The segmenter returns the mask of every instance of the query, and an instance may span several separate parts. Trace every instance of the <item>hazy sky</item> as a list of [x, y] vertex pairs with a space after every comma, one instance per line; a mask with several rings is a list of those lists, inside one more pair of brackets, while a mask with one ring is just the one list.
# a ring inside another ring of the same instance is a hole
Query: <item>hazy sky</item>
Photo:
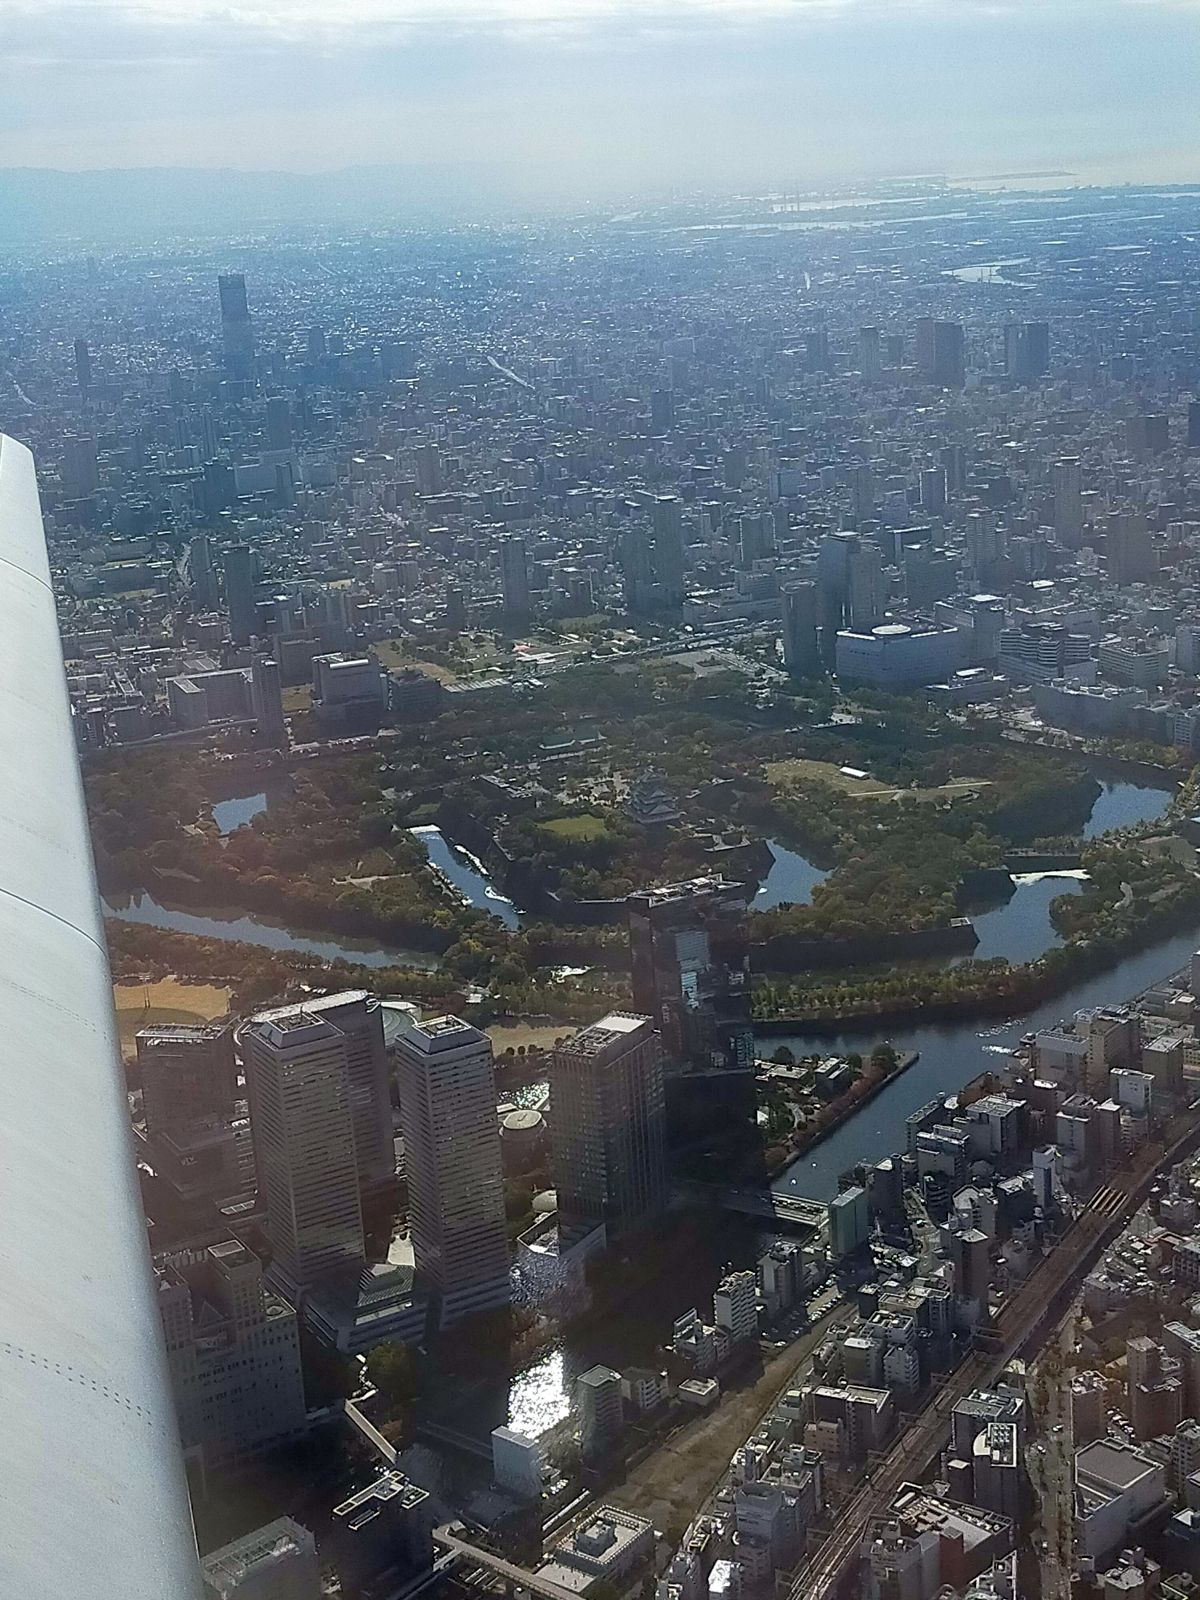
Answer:
[[721, 185], [936, 170], [965, 175], [1061, 166], [1084, 177], [1200, 179], [1200, 0], [488, 0], [74, 0], [0, 0], [0, 164], [74, 167], [172, 164], [306, 169], [403, 161], [512, 160], [562, 166], [583, 182], [598, 175]]

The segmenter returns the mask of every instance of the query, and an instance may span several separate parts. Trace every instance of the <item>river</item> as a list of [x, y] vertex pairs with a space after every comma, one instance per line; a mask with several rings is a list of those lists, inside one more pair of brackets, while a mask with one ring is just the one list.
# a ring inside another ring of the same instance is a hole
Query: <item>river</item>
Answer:
[[214, 939], [238, 941], [275, 950], [298, 951], [331, 960], [341, 960], [372, 968], [399, 966], [431, 971], [439, 966], [438, 958], [432, 952], [385, 946], [347, 935], [335, 937], [305, 933], [263, 915], [253, 915], [221, 908], [187, 909], [163, 904], [145, 892], [102, 900], [104, 916]]
[[466, 903], [493, 916], [511, 931], [519, 927], [521, 914], [512, 900], [502, 894], [488, 878], [483, 863], [460, 846], [448, 841], [436, 826], [424, 826], [410, 829], [425, 848], [431, 867], [460, 894]]

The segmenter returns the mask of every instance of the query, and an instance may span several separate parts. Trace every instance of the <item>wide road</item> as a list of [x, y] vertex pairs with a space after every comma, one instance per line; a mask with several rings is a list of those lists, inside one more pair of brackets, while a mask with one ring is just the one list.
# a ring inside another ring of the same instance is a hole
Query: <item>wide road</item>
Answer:
[[838, 1508], [836, 1529], [813, 1556], [798, 1569], [788, 1600], [821, 1600], [832, 1591], [864, 1542], [871, 1520], [886, 1513], [899, 1486], [924, 1472], [945, 1441], [951, 1408], [975, 1388], [989, 1386], [1033, 1333], [1072, 1297], [1106, 1241], [1126, 1226], [1160, 1167], [1177, 1159], [1182, 1147], [1200, 1137], [1199, 1130], [1190, 1130], [1167, 1153], [1148, 1152], [1139, 1165], [1096, 1192], [1069, 1229], [1013, 1295], [997, 1319], [998, 1352], [975, 1352], [966, 1360], [898, 1438], [871, 1475], [845, 1505]]

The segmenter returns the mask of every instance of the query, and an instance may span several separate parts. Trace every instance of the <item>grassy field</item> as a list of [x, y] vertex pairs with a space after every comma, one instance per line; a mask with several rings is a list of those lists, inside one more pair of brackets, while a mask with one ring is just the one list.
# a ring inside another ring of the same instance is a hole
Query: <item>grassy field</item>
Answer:
[[766, 770], [769, 783], [779, 788], [798, 787], [817, 782], [835, 789], [849, 798], [894, 800], [905, 797], [929, 802], [956, 798], [975, 794], [990, 786], [991, 780], [981, 778], [952, 780], [936, 788], [897, 788], [880, 782], [868, 776], [863, 778], [852, 776], [833, 763], [798, 758], [768, 764]]
[[486, 1029], [493, 1046], [494, 1053], [499, 1056], [508, 1048], [515, 1050], [520, 1046], [551, 1049], [558, 1039], [568, 1037], [576, 1030], [568, 1023], [541, 1026], [518, 1022], [512, 1023], [495, 1023]]
[[562, 838], [583, 841], [593, 840], [604, 836], [607, 831], [607, 824], [603, 818], [590, 813], [577, 816], [556, 819], [542, 824], [543, 830]]
[[135, 1035], [142, 1027], [175, 1023], [192, 1023], [210, 1020], [226, 1014], [230, 995], [228, 988], [204, 984], [186, 984], [175, 978], [168, 978], [149, 984], [116, 984], [113, 988], [122, 1054], [131, 1057], [135, 1052]]

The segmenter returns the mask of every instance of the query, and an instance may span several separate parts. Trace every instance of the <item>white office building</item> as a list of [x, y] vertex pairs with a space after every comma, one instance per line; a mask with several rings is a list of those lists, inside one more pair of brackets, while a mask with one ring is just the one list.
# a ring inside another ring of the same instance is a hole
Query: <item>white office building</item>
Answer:
[[311, 1287], [361, 1272], [364, 1246], [345, 1035], [330, 1022], [302, 1009], [250, 1021], [241, 1035], [261, 1200], [265, 1203], [267, 1232], [273, 1247], [272, 1276], [291, 1297]]
[[494, 1429], [491, 1435], [492, 1448], [493, 1480], [497, 1486], [522, 1500], [533, 1501], [540, 1499], [543, 1488], [543, 1458], [539, 1441], [506, 1426]]
[[417, 1274], [436, 1299], [435, 1315], [443, 1328], [467, 1315], [507, 1305], [510, 1298], [510, 1273], [492, 1048], [485, 1033], [449, 1015], [424, 1021], [403, 1017], [394, 1041], [408, 1183], [410, 1226]]
[[286, 1019], [301, 1014], [328, 1022], [343, 1034], [358, 1175], [361, 1190], [367, 1191], [392, 1181], [395, 1175], [394, 1146], [387, 1055], [381, 1011], [378, 999], [362, 990], [349, 990], [309, 1000], [297, 1005], [260, 1012], [254, 1020], [258, 1022]]

